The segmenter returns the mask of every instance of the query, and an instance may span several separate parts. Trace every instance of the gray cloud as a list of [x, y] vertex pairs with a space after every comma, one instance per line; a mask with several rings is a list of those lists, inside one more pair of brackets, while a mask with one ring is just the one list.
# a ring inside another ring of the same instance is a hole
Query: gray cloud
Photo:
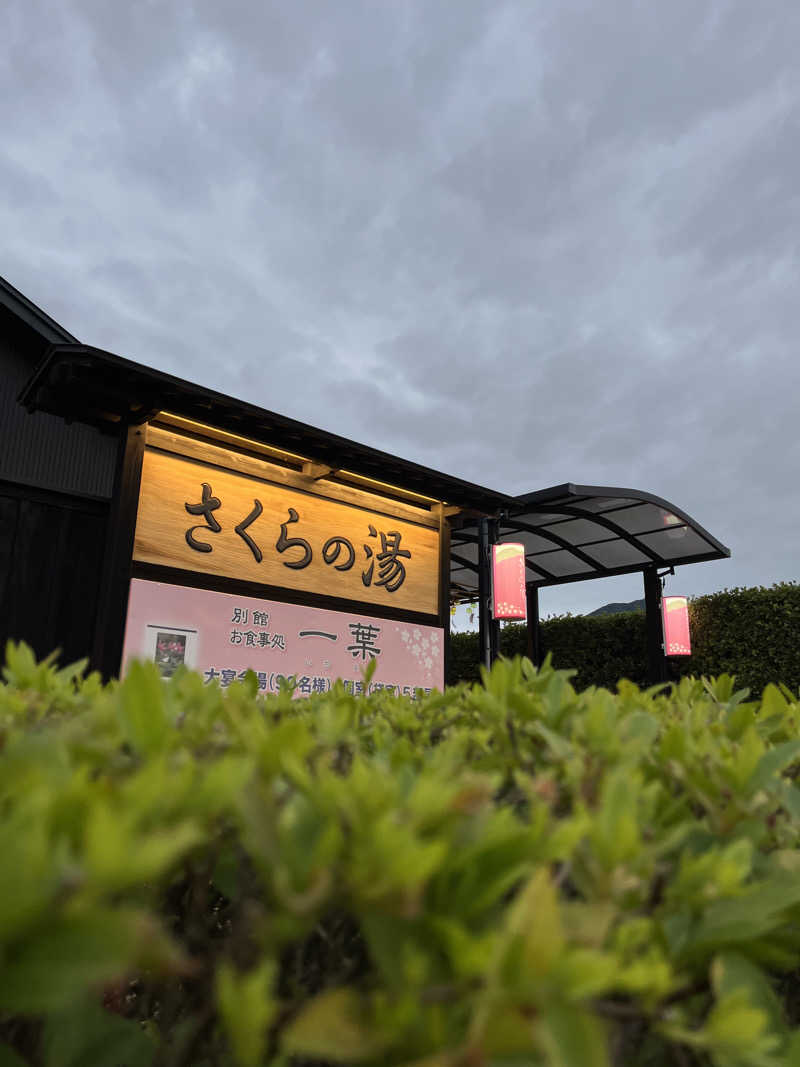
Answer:
[[[182, 5], [112, 5], [95, 0], [13, 0], [5, 7], [0, 86], [6, 106], [0, 120], [0, 223], [4, 275], [83, 340], [498, 489], [522, 491], [570, 480], [650, 489], [686, 509], [735, 550], [731, 562], [687, 568], [675, 581], [690, 592], [797, 577], [794, 531], [800, 520], [796, 423], [798, 308], [800, 9], [790, 0], [677, 0], [665, 5], [567, 0], [399, 4], [196, 0]], [[605, 600], [639, 595], [636, 578], [546, 593], [545, 610], [590, 608]]]

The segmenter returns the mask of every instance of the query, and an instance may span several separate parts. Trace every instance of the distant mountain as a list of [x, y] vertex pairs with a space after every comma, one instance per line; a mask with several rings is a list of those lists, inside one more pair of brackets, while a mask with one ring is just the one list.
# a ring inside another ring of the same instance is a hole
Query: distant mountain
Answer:
[[645, 612], [645, 601], [643, 598], [626, 603], [610, 603], [603, 606], [588, 614], [588, 617], [595, 617], [615, 614], [627, 612]]

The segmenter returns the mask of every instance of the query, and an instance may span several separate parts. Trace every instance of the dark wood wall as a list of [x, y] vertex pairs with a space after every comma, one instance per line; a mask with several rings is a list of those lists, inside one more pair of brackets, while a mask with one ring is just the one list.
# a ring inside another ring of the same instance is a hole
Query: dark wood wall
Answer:
[[27, 642], [40, 658], [57, 648], [61, 650], [59, 661], [62, 665], [87, 656], [91, 653], [109, 505], [0, 481], [0, 660], [4, 661], [6, 641], [10, 638]]
[[46, 343], [0, 307], [0, 480], [16, 484], [33, 486], [71, 495], [103, 499], [111, 498], [117, 454], [118, 432], [102, 433], [95, 428], [77, 423], [67, 424], [63, 419], [40, 412], [28, 413], [17, 398], [46, 350]]
[[118, 447], [118, 433], [104, 434], [92, 428], [40, 413], [30, 414], [17, 402], [18, 395], [51, 342], [73, 340], [63, 329], [25, 306], [25, 299], [0, 283], [0, 665], [4, 662], [6, 640], [23, 640], [33, 647], [39, 659], [58, 647], [62, 664], [91, 654], [100, 578]]

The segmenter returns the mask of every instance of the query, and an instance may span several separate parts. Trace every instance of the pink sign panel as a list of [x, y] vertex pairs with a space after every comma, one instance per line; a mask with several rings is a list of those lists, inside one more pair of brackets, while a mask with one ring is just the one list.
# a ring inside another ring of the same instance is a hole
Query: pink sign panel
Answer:
[[662, 601], [662, 612], [664, 632], [665, 656], [676, 656], [691, 655], [691, 648], [688, 609], [688, 598], [684, 596], [663, 596]]
[[297, 696], [327, 691], [338, 677], [352, 692], [363, 692], [363, 671], [372, 660], [377, 665], [369, 686], [369, 692], [385, 689], [414, 697], [416, 689], [444, 688], [444, 632], [441, 628], [308, 607], [138, 579], [131, 581], [121, 673], [133, 658], [155, 661], [166, 678], [182, 664], [202, 673], [207, 684], [215, 680], [224, 688], [250, 668], [256, 673], [262, 692], [277, 692], [283, 680], [295, 676]]
[[526, 601], [524, 545], [516, 543], [503, 543], [492, 546], [493, 589], [493, 618], [498, 619], [526, 619]]

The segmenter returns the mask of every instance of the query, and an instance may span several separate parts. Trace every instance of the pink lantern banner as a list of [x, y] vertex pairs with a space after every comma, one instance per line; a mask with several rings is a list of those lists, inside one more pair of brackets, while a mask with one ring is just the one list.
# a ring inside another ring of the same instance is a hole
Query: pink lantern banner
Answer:
[[688, 608], [688, 598], [684, 596], [662, 596], [662, 613], [664, 633], [665, 656], [676, 656], [691, 655], [691, 647]]
[[525, 564], [524, 545], [517, 543], [504, 543], [492, 545], [493, 618], [498, 619], [510, 619], [525, 620], [527, 615], [525, 576]]
[[368, 691], [388, 690], [413, 697], [416, 689], [444, 688], [444, 632], [441, 628], [235, 595], [138, 579], [131, 581], [121, 673], [134, 658], [153, 661], [167, 678], [182, 664], [202, 673], [207, 684], [216, 681], [225, 688], [249, 669], [255, 671], [261, 692], [277, 692], [285, 679], [296, 678], [296, 696], [328, 691], [337, 678], [352, 692], [363, 692], [363, 672], [370, 662], [377, 664]]

